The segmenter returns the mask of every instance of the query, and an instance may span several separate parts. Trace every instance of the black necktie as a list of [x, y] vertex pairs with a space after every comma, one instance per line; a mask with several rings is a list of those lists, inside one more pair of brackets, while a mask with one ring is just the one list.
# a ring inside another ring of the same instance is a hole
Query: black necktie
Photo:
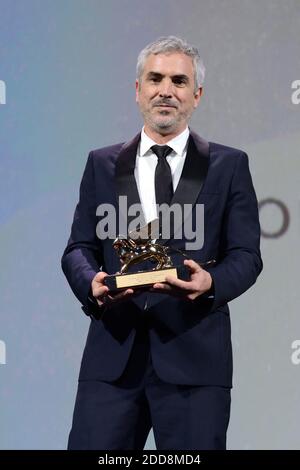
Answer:
[[171, 170], [166, 158], [172, 151], [172, 148], [167, 145], [155, 145], [151, 147], [153, 152], [157, 155], [158, 159], [157, 165], [155, 171], [155, 184], [156, 204], [160, 204], [165, 203], [170, 204], [173, 196], [173, 187]]

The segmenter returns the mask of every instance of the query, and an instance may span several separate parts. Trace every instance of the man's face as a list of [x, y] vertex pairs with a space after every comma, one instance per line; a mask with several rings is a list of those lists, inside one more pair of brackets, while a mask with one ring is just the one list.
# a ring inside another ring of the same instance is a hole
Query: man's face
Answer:
[[142, 114], [144, 118], [145, 128], [163, 135], [175, 133], [180, 133], [186, 126], [194, 110], [198, 105], [203, 88], [199, 88], [195, 95], [194, 72], [192, 58], [182, 53], [169, 53], [167, 54], [150, 54], [145, 62], [143, 73], [139, 81], [136, 81], [136, 101], [139, 105]]

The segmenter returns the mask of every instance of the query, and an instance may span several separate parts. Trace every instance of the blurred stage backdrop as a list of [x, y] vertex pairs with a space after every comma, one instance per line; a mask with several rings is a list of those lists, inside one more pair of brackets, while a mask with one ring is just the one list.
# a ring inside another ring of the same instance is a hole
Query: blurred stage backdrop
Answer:
[[[132, 0], [0, 0], [0, 246], [1, 258], [0, 281], [0, 449], [65, 449], [70, 428], [80, 362], [89, 322], [67, 284], [60, 268], [60, 258], [68, 238], [82, 174], [89, 150], [130, 139], [140, 130], [142, 123], [135, 101], [134, 87], [136, 58], [140, 50], [149, 42], [162, 35], [175, 34], [198, 46], [207, 68], [203, 99], [191, 122], [191, 127], [205, 138], [243, 149], [248, 153], [255, 186], [261, 206], [263, 273], [253, 288], [231, 304], [232, 331], [234, 355], [234, 382], [231, 420], [228, 435], [228, 448], [233, 449], [291, 449], [299, 447], [300, 333], [299, 289], [300, 183], [300, 0], [185, 0], [155, 0], [148, 2]], [[155, 449], [154, 437], [150, 432], [146, 448]]]

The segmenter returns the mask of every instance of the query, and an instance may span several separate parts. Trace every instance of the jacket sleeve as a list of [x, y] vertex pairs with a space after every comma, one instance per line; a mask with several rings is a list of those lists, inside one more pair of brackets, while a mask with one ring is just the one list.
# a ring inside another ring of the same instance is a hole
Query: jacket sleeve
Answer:
[[212, 276], [214, 288], [214, 298], [211, 307], [211, 311], [223, 305], [239, 296], [254, 284], [263, 267], [260, 251], [260, 230], [257, 199], [253, 185], [248, 162], [248, 157], [244, 152], [240, 152], [236, 160], [235, 168], [233, 173], [222, 225], [220, 244], [219, 257], [217, 261], [217, 265], [208, 270]]
[[103, 263], [101, 243], [96, 234], [96, 206], [95, 179], [93, 163], [93, 152], [90, 152], [86, 165], [80, 186], [80, 190], [79, 201], [76, 207], [71, 230], [71, 234], [61, 260], [62, 269], [74, 294], [82, 304], [83, 311], [88, 315], [92, 315], [96, 317], [100, 310], [97, 304], [91, 300], [91, 281], [100, 269]]

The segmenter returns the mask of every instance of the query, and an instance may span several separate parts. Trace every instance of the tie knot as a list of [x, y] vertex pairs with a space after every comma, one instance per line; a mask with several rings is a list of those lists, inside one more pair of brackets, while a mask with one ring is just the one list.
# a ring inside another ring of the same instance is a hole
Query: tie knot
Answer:
[[153, 145], [151, 148], [152, 151], [157, 155], [158, 159], [167, 157], [172, 151], [173, 149], [167, 145]]

